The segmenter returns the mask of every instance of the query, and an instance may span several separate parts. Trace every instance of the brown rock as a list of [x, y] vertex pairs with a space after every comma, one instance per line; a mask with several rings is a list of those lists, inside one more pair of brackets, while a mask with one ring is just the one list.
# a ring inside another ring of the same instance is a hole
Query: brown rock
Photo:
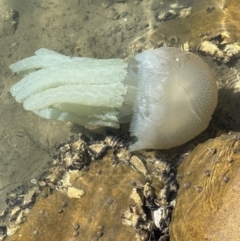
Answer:
[[186, 157], [179, 167], [178, 174], [180, 187], [178, 194], [177, 203], [173, 213], [170, 231], [171, 241], [177, 241], [182, 240], [186, 241], [199, 240], [217, 241], [222, 240], [240, 240], [240, 209], [239, 204], [240, 182], [240, 145], [239, 134], [228, 134], [209, 141], [196, 147], [191, 154]]
[[121, 215], [129, 205], [135, 205], [134, 201], [130, 197], [133, 189], [132, 182], [142, 185], [144, 184], [144, 175], [126, 165], [118, 165], [113, 168], [111, 158], [103, 158], [103, 160], [92, 163], [90, 168], [87, 172], [83, 171], [71, 171], [66, 174], [67, 178], [63, 179], [65, 189], [83, 190], [82, 197], [73, 197], [60, 191], [53, 191], [53, 194], [48, 193], [47, 197], [39, 196], [33, 208], [27, 217], [27, 221], [21, 226], [15, 235], [7, 238], [7, 241], [37, 241], [50, 240], [73, 241], [97, 240], [101, 237], [101, 241], [116, 240], [123, 240], [130, 241], [135, 240], [136, 232], [133, 228], [122, 224]]
[[[199, 50], [221, 62], [226, 63], [240, 54], [239, 35], [239, 14], [237, 14], [238, 8], [238, 0], [234, 0], [221, 2], [217, 0], [213, 0], [209, 6], [205, 1], [196, 1], [192, 3], [191, 8], [190, 7], [183, 9], [173, 18], [167, 18], [164, 16], [169, 16], [171, 10], [167, 12], [161, 11], [157, 18], [161, 21], [164, 20], [150, 36], [150, 40], [159, 45], [182, 46], [185, 50], [198, 48]], [[167, 6], [170, 3], [166, 2]]]

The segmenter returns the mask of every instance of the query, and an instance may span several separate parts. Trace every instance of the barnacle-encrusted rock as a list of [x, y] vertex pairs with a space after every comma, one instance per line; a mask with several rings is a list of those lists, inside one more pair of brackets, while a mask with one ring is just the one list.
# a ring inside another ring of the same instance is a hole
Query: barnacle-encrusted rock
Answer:
[[[39, 196], [35, 205], [31, 211], [26, 222], [14, 236], [9, 237], [9, 241], [16, 240], [70, 240], [91, 240], [102, 237], [101, 240], [111, 240], [113, 236], [115, 240], [133, 240], [136, 234], [134, 229], [128, 227], [121, 224], [121, 215], [127, 206], [134, 204], [130, 197], [131, 192], [133, 188], [131, 181], [135, 182], [140, 186], [144, 184], [144, 176], [139, 172], [135, 171], [128, 166], [124, 165], [118, 165], [113, 168], [111, 158], [107, 157], [100, 161], [92, 163], [89, 171], [71, 171], [66, 173], [59, 186], [60, 192], [54, 191], [46, 197]], [[73, 224], [76, 223], [80, 225], [78, 237], [74, 237], [74, 231]], [[74, 194], [79, 193], [75, 190], [84, 190], [83, 196], [78, 198]], [[101, 231], [98, 227], [101, 225], [105, 229]], [[67, 203], [67, 207], [62, 207], [63, 202]], [[41, 214], [41, 210], [44, 210], [44, 214]], [[39, 233], [34, 235], [35, 230]]]
[[209, 240], [213, 241], [226, 240], [240, 240], [240, 215], [239, 201], [240, 183], [240, 133], [232, 133], [234, 134], [224, 135], [215, 139], [207, 141], [206, 143], [198, 145], [183, 161], [179, 167], [178, 174], [179, 186], [180, 184], [176, 206], [173, 212], [172, 221], [170, 227], [170, 231], [171, 241], [177, 241], [182, 240], [186, 241], [199, 240]]
[[[40, 193], [32, 210], [28, 209], [29, 214], [23, 214], [26, 222], [22, 221], [20, 228], [16, 220], [22, 218], [21, 213], [24, 209], [24, 205], [13, 205], [10, 210], [14, 228], [7, 225], [5, 234], [13, 235], [6, 240], [10, 241], [59, 240], [63, 241], [98, 240], [110, 240], [123, 241], [133, 241], [159, 240], [159, 238], [169, 238], [169, 226], [172, 210], [175, 204], [175, 198], [177, 187], [175, 176], [175, 169], [168, 163], [163, 161], [160, 156], [156, 157], [156, 152], [140, 152], [141, 158], [130, 154], [121, 139], [113, 143], [108, 137], [103, 140], [94, 141], [82, 135], [76, 135], [70, 142], [62, 146], [54, 155], [52, 165], [48, 172], [44, 174], [39, 184]], [[24, 200], [28, 200], [29, 193]]]

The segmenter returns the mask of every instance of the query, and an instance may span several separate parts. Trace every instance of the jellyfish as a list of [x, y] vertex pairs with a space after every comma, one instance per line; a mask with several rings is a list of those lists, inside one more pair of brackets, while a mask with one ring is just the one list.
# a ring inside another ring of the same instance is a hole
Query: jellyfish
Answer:
[[201, 133], [208, 126], [217, 103], [218, 93], [215, 75], [207, 64], [199, 57], [193, 54], [174, 47], [162, 47], [157, 49], [148, 50], [129, 58], [125, 61], [121, 59], [99, 59], [83, 57], [69, 57], [44, 48], [37, 50], [34, 56], [21, 60], [9, 66], [13, 73], [21, 73], [25, 76], [10, 88], [10, 92], [17, 102], [23, 103], [24, 109], [32, 111], [40, 117], [76, 123], [85, 126], [105, 126], [117, 129], [123, 123], [130, 122], [130, 134], [137, 140], [129, 147], [129, 151], [137, 151], [143, 149], [168, 149], [185, 143]]

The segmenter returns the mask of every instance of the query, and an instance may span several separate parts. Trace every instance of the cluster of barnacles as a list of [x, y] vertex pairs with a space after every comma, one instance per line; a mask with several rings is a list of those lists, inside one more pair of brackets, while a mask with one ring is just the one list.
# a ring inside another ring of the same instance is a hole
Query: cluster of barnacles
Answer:
[[90, 167], [91, 162], [99, 160], [107, 154], [109, 150], [112, 150], [113, 155], [112, 160], [114, 165], [119, 162], [118, 151], [122, 148], [126, 149], [128, 142], [124, 139], [122, 135], [117, 136], [111, 133], [107, 133], [106, 138], [100, 137], [89, 137], [85, 135], [80, 133], [71, 137], [69, 143], [63, 144], [55, 153], [52, 158], [52, 165], [42, 176], [41, 181], [39, 181], [39, 185], [41, 188], [48, 187], [50, 192], [60, 185], [58, 182], [61, 180], [63, 175], [69, 170], [78, 170], [87, 171]]
[[82, 134], [79, 134], [71, 137], [70, 143], [63, 145], [55, 154], [53, 158], [55, 163], [63, 164], [64, 167], [71, 170], [81, 170], [89, 166], [91, 162], [100, 159], [106, 155], [109, 149], [113, 149], [113, 154], [117, 149], [125, 146], [125, 142], [123, 140], [122, 135], [116, 136], [110, 133], [103, 139], [97, 139], [92, 140], [92, 139]]

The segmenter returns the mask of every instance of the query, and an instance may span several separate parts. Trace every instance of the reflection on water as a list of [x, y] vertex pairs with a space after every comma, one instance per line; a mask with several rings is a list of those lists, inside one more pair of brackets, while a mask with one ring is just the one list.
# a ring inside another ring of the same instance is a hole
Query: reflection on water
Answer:
[[[239, 36], [239, 0], [213, 1], [188, 1], [108, 0], [97, 1], [85, 0], [81, 1], [75, 0], [64, 1], [52, 0], [12, 0], [0, 2], [0, 44], [1, 48], [0, 57], [0, 144], [0, 214], [6, 207], [5, 198], [7, 193], [20, 185], [27, 185], [32, 186], [31, 180], [40, 176], [46, 166], [56, 146], [67, 141], [69, 137], [76, 130], [71, 128], [71, 124], [41, 119], [33, 114], [23, 110], [22, 105], [16, 103], [9, 93], [10, 87], [19, 80], [20, 76], [13, 76], [7, 67], [18, 60], [32, 55], [38, 48], [45, 47], [67, 55], [103, 58], [125, 58], [145, 49], [154, 48], [164, 45], [174, 46], [193, 51], [202, 50], [205, 60], [214, 68], [219, 79], [219, 86], [222, 90], [219, 98], [223, 97], [215, 118], [221, 122], [216, 125], [233, 130], [239, 130], [240, 125], [233, 119], [239, 106], [232, 105], [232, 109], [226, 108], [229, 100], [237, 102], [239, 95], [236, 88], [234, 76], [239, 76], [239, 65], [235, 65], [234, 61], [240, 50], [238, 42]], [[204, 41], [217, 47], [215, 52], [210, 48], [199, 44]], [[221, 114], [221, 119], [216, 116]], [[227, 85], [228, 91], [224, 90]], [[217, 62], [213, 62], [214, 57]], [[224, 65], [227, 61], [229, 65]]]

